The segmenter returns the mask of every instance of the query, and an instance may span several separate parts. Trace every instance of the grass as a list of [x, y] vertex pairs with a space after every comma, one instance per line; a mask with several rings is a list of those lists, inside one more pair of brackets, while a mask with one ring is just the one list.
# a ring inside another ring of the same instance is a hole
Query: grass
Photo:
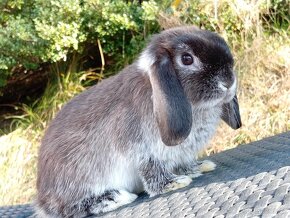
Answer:
[[6, 205], [30, 202], [35, 192], [36, 159], [37, 155], [38, 145], [40, 138], [39, 132], [31, 130], [26, 130], [19, 128], [13, 132], [0, 138], [0, 163], [1, 169], [0, 174], [1, 178], [0, 183], [0, 205]]
[[10, 129], [17, 129], [8, 134], [0, 137], [0, 178], [0, 205], [19, 204], [32, 201], [35, 193], [36, 177], [36, 162], [39, 144], [45, 128], [47, 125], [48, 121], [52, 119], [62, 106], [66, 102], [78, 93], [84, 90], [83, 82], [88, 76], [90, 79], [99, 79], [102, 77], [97, 74], [89, 72], [82, 72], [77, 74], [66, 70], [72, 70], [69, 68], [67, 69], [63, 67], [63, 64], [53, 66], [51, 70], [53, 75], [51, 80], [44, 94], [40, 100], [31, 105], [22, 105], [23, 115], [19, 116], [9, 117], [14, 121], [10, 124], [14, 127]]
[[[219, 32], [227, 39], [232, 48], [235, 58], [235, 69], [239, 76], [239, 90], [238, 94], [243, 125], [241, 129], [235, 131], [222, 123], [219, 128], [215, 137], [210, 143], [212, 147], [207, 150], [206, 154], [216, 153], [236, 146], [289, 130], [290, 126], [290, 74], [289, 70], [290, 64], [290, 46], [289, 35], [283, 29], [267, 32], [267, 25], [262, 24], [261, 10], [267, 11], [267, 7], [259, 4], [264, 1], [259, 1], [250, 7], [246, 5], [237, 5], [237, 1], [218, 1], [220, 5], [216, 5], [212, 3], [200, 3], [199, 7], [200, 13], [208, 19], [209, 27]], [[15, 130], [8, 134], [0, 137], [0, 205], [7, 205], [31, 202], [35, 193], [36, 161], [39, 143], [48, 121], [52, 119], [65, 102], [84, 89], [83, 82], [86, 78], [91, 77], [93, 73], [87, 72], [75, 74], [76, 70], [71, 68], [75, 63], [67, 67], [63, 65], [55, 65], [52, 69], [54, 76], [42, 98], [33, 105], [26, 105], [22, 106], [23, 115], [14, 118], [13, 126]], [[167, 27], [193, 22], [195, 18], [186, 16], [187, 1], [173, 9], [173, 16], [160, 15], [160, 24]], [[226, 14], [222, 8], [226, 8], [230, 11], [235, 11], [233, 20], [241, 25], [241, 29], [231, 32], [227, 30], [225, 17], [232, 15]], [[97, 75], [99, 80], [103, 75]]]

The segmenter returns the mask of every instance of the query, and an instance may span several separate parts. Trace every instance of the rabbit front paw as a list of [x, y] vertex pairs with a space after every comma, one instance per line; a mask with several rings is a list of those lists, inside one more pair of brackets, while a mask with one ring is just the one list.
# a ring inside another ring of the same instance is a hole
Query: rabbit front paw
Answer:
[[163, 192], [163, 193], [167, 193], [167, 192], [171, 191], [188, 186], [192, 181], [191, 177], [187, 176], [178, 176], [174, 178], [173, 177], [172, 181], [171, 181], [164, 187]]
[[212, 161], [208, 160], [204, 160], [200, 162], [199, 163], [199, 169], [201, 173], [208, 172], [215, 170], [216, 166], [216, 164]]
[[215, 170], [216, 166], [217, 165], [213, 162], [209, 160], [202, 160], [204, 161], [199, 161], [195, 163], [184, 167], [179, 167], [176, 172], [177, 172], [178, 175], [186, 175], [192, 178], [196, 178], [202, 175], [205, 173]]

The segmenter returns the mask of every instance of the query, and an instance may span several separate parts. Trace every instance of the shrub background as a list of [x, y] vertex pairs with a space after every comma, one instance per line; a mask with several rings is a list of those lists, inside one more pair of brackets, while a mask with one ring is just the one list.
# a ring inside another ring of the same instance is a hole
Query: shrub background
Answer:
[[217, 32], [223, 36], [229, 44], [235, 57], [235, 69], [239, 77], [239, 97], [243, 127], [235, 132], [222, 123], [212, 143], [213, 147], [207, 150], [204, 155], [217, 152], [272, 135], [289, 130], [290, 124], [290, 78], [289, 67], [290, 63], [289, 18], [289, 0], [262, 0], [258, 1], [234, 0], [216, 0], [212, 1], [184, 0], [143, 1], [65, 0], [4, 0], [0, 4], [0, 96], [11, 79], [16, 79], [29, 70], [33, 72], [39, 71], [47, 75], [44, 91], [35, 96], [27, 96], [11, 105], [17, 113], [1, 115], [10, 123], [9, 128], [4, 127], [0, 131], [0, 205], [24, 203], [31, 201], [35, 192], [36, 159], [40, 139], [47, 125], [64, 103], [89, 86], [113, 74], [134, 60], [145, 45], [151, 34], [156, 33], [165, 28], [187, 24], [191, 24]]

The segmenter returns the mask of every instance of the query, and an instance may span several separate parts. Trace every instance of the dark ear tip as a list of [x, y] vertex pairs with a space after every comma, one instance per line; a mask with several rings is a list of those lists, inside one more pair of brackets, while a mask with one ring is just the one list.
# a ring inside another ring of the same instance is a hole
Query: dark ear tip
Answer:
[[237, 129], [241, 128], [242, 126], [242, 122], [240, 121], [237, 127]]
[[162, 138], [162, 142], [167, 146], [176, 146], [182, 143], [187, 137], [177, 138], [171, 138], [173, 137], [169, 138], [168, 137], [166, 138]]
[[235, 131], [236, 130], [242, 127], [242, 125], [241, 120], [240, 122], [236, 124], [236, 125], [232, 127]]
[[242, 124], [241, 119], [239, 108], [238, 100], [236, 94], [233, 99], [228, 103], [223, 104], [222, 114], [221, 117], [231, 128], [235, 130], [241, 128]]
[[164, 144], [168, 146], [175, 146], [180, 144], [184, 142], [189, 135], [191, 130], [191, 122], [189, 122], [187, 127], [185, 128], [179, 129], [175, 129], [175, 131], [166, 132], [162, 131], [161, 138]]

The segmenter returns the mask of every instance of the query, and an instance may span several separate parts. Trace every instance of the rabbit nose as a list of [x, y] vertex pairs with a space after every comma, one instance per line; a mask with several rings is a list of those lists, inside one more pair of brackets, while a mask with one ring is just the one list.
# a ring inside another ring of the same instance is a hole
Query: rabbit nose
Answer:
[[219, 84], [218, 85], [221, 90], [226, 91], [229, 89], [230, 85], [230, 84], [223, 82], [219, 82]]

